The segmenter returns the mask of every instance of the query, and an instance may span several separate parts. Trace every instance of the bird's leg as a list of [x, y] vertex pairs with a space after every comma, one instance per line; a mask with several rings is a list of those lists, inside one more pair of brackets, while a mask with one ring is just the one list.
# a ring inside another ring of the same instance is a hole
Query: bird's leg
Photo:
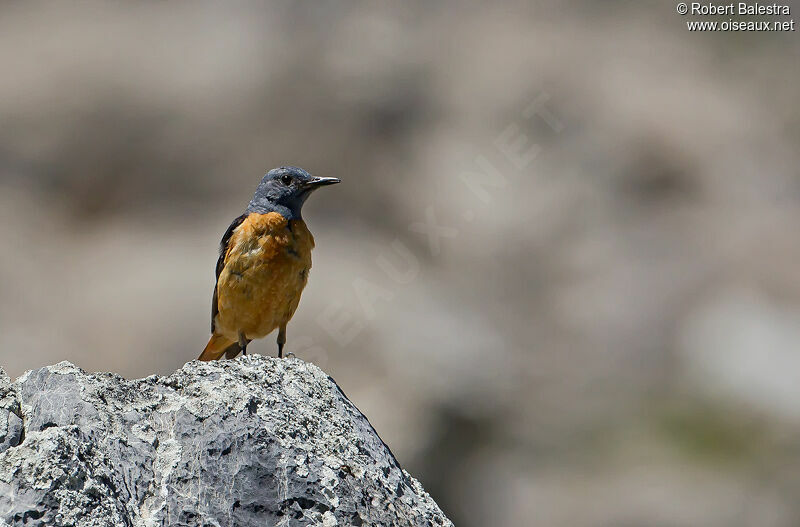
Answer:
[[279, 332], [277, 337], [278, 351], [278, 357], [281, 358], [283, 357], [283, 348], [286, 341], [286, 326], [285, 324], [280, 327]]
[[241, 351], [243, 355], [246, 355], [246, 350], [248, 343], [248, 342], [244, 334], [245, 333], [240, 332], [239, 335], [239, 341], [238, 343]]

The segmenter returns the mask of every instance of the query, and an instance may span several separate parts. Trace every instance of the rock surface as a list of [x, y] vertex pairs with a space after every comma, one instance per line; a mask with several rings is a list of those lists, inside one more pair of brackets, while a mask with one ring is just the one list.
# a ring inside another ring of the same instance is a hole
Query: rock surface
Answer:
[[192, 362], [168, 377], [152, 377], [130, 381], [109, 373], [88, 374], [67, 362], [28, 372], [12, 383], [0, 369], [0, 525], [95, 526], [266, 526], [361, 526], [448, 526], [452, 525], [417, 481], [402, 469], [370, 424], [330, 377], [313, 365], [294, 359], [277, 359], [251, 355], [234, 360], [211, 363]]

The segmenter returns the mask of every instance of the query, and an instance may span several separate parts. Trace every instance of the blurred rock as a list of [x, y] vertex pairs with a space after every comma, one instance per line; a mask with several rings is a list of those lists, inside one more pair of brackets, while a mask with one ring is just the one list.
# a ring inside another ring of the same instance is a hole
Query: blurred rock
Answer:
[[128, 381], [112, 374], [87, 374], [67, 361], [27, 373], [10, 386], [6, 377], [0, 390], [14, 389], [25, 421], [24, 442], [0, 454], [0, 523], [85, 526], [150, 525], [294, 525], [447, 526], [451, 524], [417, 481], [404, 471], [364, 416], [354, 406], [330, 377], [313, 365], [294, 359], [282, 360], [250, 355], [236, 360], [211, 363], [192, 362], [170, 376]]
[[800, 340], [800, 309], [793, 305], [782, 305], [756, 289], [737, 287], [719, 292], [689, 315], [681, 333], [681, 357], [689, 381], [695, 385], [695, 390], [720, 400], [731, 400], [772, 416], [777, 419], [800, 424], [800, 383], [797, 376], [800, 371], [800, 356], [797, 352], [797, 344]]

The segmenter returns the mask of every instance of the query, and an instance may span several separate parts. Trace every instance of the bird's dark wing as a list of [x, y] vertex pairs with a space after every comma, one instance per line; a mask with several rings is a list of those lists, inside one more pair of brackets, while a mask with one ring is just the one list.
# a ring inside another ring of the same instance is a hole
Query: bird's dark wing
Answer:
[[225, 265], [225, 257], [228, 249], [228, 245], [235, 229], [247, 218], [248, 214], [246, 213], [233, 220], [220, 241], [219, 256], [216, 266], [216, 274], [215, 285], [212, 300], [211, 331], [215, 333], [215, 323], [214, 321], [218, 313], [217, 283], [220, 275]]

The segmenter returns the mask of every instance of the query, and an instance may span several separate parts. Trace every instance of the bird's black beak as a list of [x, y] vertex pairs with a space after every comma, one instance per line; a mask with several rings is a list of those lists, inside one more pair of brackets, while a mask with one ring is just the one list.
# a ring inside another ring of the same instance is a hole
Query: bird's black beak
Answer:
[[335, 184], [340, 183], [340, 179], [333, 177], [314, 177], [306, 183], [306, 186], [312, 189], [323, 186]]

